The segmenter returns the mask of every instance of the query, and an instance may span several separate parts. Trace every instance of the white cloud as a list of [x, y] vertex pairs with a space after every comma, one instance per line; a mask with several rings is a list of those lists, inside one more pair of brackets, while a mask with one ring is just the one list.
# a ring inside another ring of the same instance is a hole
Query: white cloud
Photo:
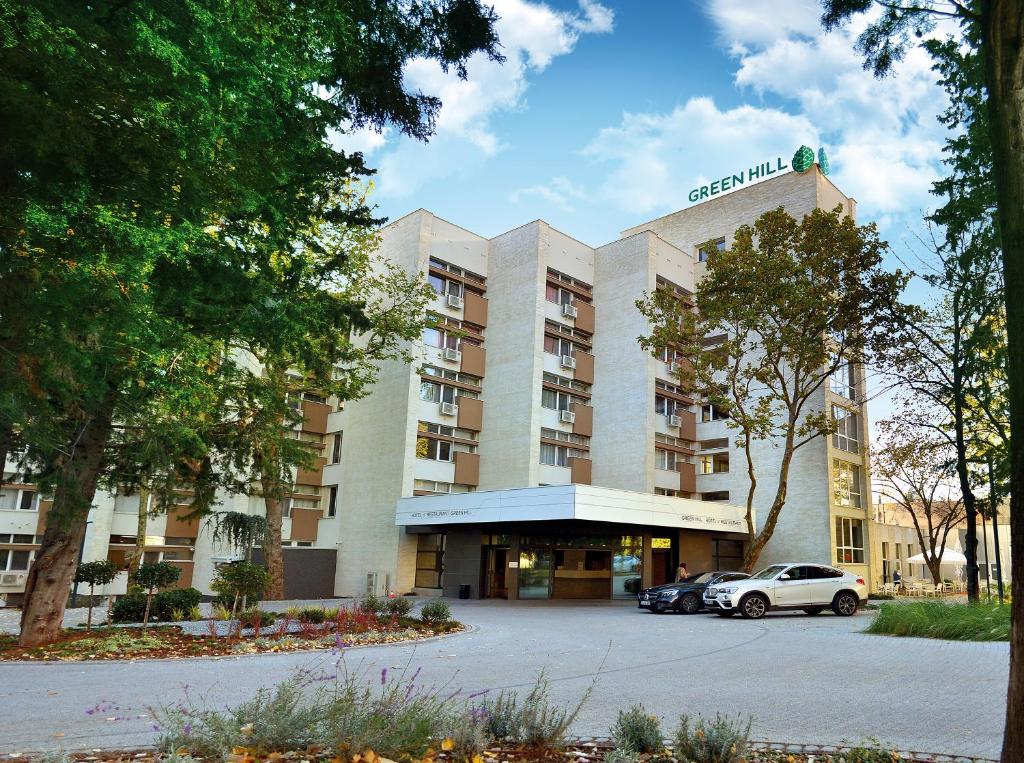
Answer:
[[[461, 81], [453, 71], [444, 72], [436, 62], [422, 59], [411, 61], [404, 72], [406, 87], [440, 97], [442, 102], [429, 157], [408, 138], [398, 138], [385, 149], [379, 162], [381, 195], [400, 196], [409, 195], [431, 179], [450, 175], [501, 150], [504, 144], [491, 121], [495, 114], [525, 107], [525, 96], [530, 78], [548, 67], [556, 57], [570, 54], [583, 34], [609, 33], [613, 28], [614, 12], [596, 0], [581, 0], [578, 14], [556, 11], [546, 4], [529, 0], [492, 0], [499, 19], [496, 28], [506, 62], [498, 65], [482, 55], [473, 56], [467, 66], [468, 78]], [[407, 162], [412, 156], [424, 160], [414, 167]]]
[[586, 193], [582, 186], [574, 183], [564, 176], [554, 177], [548, 184], [536, 185], [518, 189], [509, 194], [509, 201], [514, 204], [529, 203], [539, 200], [549, 207], [553, 206], [565, 212], [571, 212], [575, 211], [574, 203], [586, 199]]
[[330, 137], [330, 143], [333, 148], [347, 153], [360, 152], [368, 156], [386, 144], [391, 131], [386, 127], [380, 132], [370, 128], [350, 129], [344, 132], [333, 132]]

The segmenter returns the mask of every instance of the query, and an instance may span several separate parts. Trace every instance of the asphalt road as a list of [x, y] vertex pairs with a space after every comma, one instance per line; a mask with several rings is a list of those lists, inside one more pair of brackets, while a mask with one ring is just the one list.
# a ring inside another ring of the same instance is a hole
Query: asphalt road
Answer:
[[[996, 758], [1001, 742], [1009, 652], [1007, 643], [969, 643], [863, 635], [870, 613], [848, 618], [779, 613], [756, 622], [707, 616], [653, 616], [621, 603], [452, 602], [455, 617], [476, 627], [472, 632], [423, 643], [347, 650], [343, 658], [348, 669], [365, 671], [368, 680], [379, 680], [381, 670], [422, 669], [418, 683], [444, 685], [469, 692], [531, 686], [540, 669], [547, 669], [556, 701], [575, 702], [592, 683], [595, 687], [573, 730], [581, 736], [605, 736], [619, 709], [636, 702], [664, 719], [667, 731], [682, 713], [749, 715], [754, 718], [753, 735], [759, 739], [817, 744], [857, 743], [870, 738], [905, 749]], [[320, 652], [211, 659], [51, 664], [0, 663], [0, 752], [136, 747], [153, 741], [151, 707], [178, 702], [185, 693], [214, 707], [234, 704], [302, 669], [330, 669], [331, 655]]]

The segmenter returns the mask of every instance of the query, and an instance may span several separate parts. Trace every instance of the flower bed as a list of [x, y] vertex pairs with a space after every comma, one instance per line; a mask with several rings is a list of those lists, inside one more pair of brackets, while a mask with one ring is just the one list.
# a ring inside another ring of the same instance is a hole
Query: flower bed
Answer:
[[205, 621], [206, 633], [189, 633], [179, 625], [150, 627], [145, 633], [134, 627], [107, 627], [90, 630], [65, 630], [59, 640], [47, 645], [30, 649], [19, 647], [16, 636], [0, 635], [0, 660], [78, 661], [133, 659], [208, 657], [321, 649], [337, 649], [349, 646], [394, 643], [431, 637], [461, 631], [464, 626], [450, 619], [426, 620], [405, 616], [382, 617], [358, 608], [314, 611], [304, 609], [305, 617], [294, 619], [286, 615], [266, 627], [262, 618], [252, 616], [228, 622], [213, 620]]

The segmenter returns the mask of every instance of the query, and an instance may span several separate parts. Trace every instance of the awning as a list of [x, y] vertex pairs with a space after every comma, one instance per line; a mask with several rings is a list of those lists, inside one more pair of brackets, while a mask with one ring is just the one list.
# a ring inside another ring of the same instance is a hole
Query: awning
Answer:
[[422, 525], [449, 525], [483, 523], [566, 520], [580, 520], [725, 532], [746, 532], [745, 508], [731, 504], [672, 497], [584, 485], [564, 485], [425, 496], [398, 499], [395, 522], [399, 526]]
[[[947, 548], [944, 551], [940, 559], [940, 564], [964, 565], [967, 561], [966, 557], [961, 552]], [[924, 554], [922, 553], [911, 557], [906, 560], [908, 563], [921, 564], [926, 564], [927, 560]]]

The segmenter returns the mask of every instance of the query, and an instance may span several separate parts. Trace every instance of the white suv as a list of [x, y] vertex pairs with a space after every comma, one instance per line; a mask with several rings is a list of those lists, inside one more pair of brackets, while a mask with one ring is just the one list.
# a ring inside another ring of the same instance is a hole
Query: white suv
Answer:
[[848, 616], [855, 614], [861, 604], [867, 600], [868, 591], [864, 578], [835, 568], [818, 564], [784, 563], [768, 566], [747, 579], [720, 586], [708, 587], [704, 594], [705, 608], [727, 618], [738, 611], [746, 618], [759, 619], [770, 610], [800, 609], [815, 616], [829, 606], [837, 615]]

